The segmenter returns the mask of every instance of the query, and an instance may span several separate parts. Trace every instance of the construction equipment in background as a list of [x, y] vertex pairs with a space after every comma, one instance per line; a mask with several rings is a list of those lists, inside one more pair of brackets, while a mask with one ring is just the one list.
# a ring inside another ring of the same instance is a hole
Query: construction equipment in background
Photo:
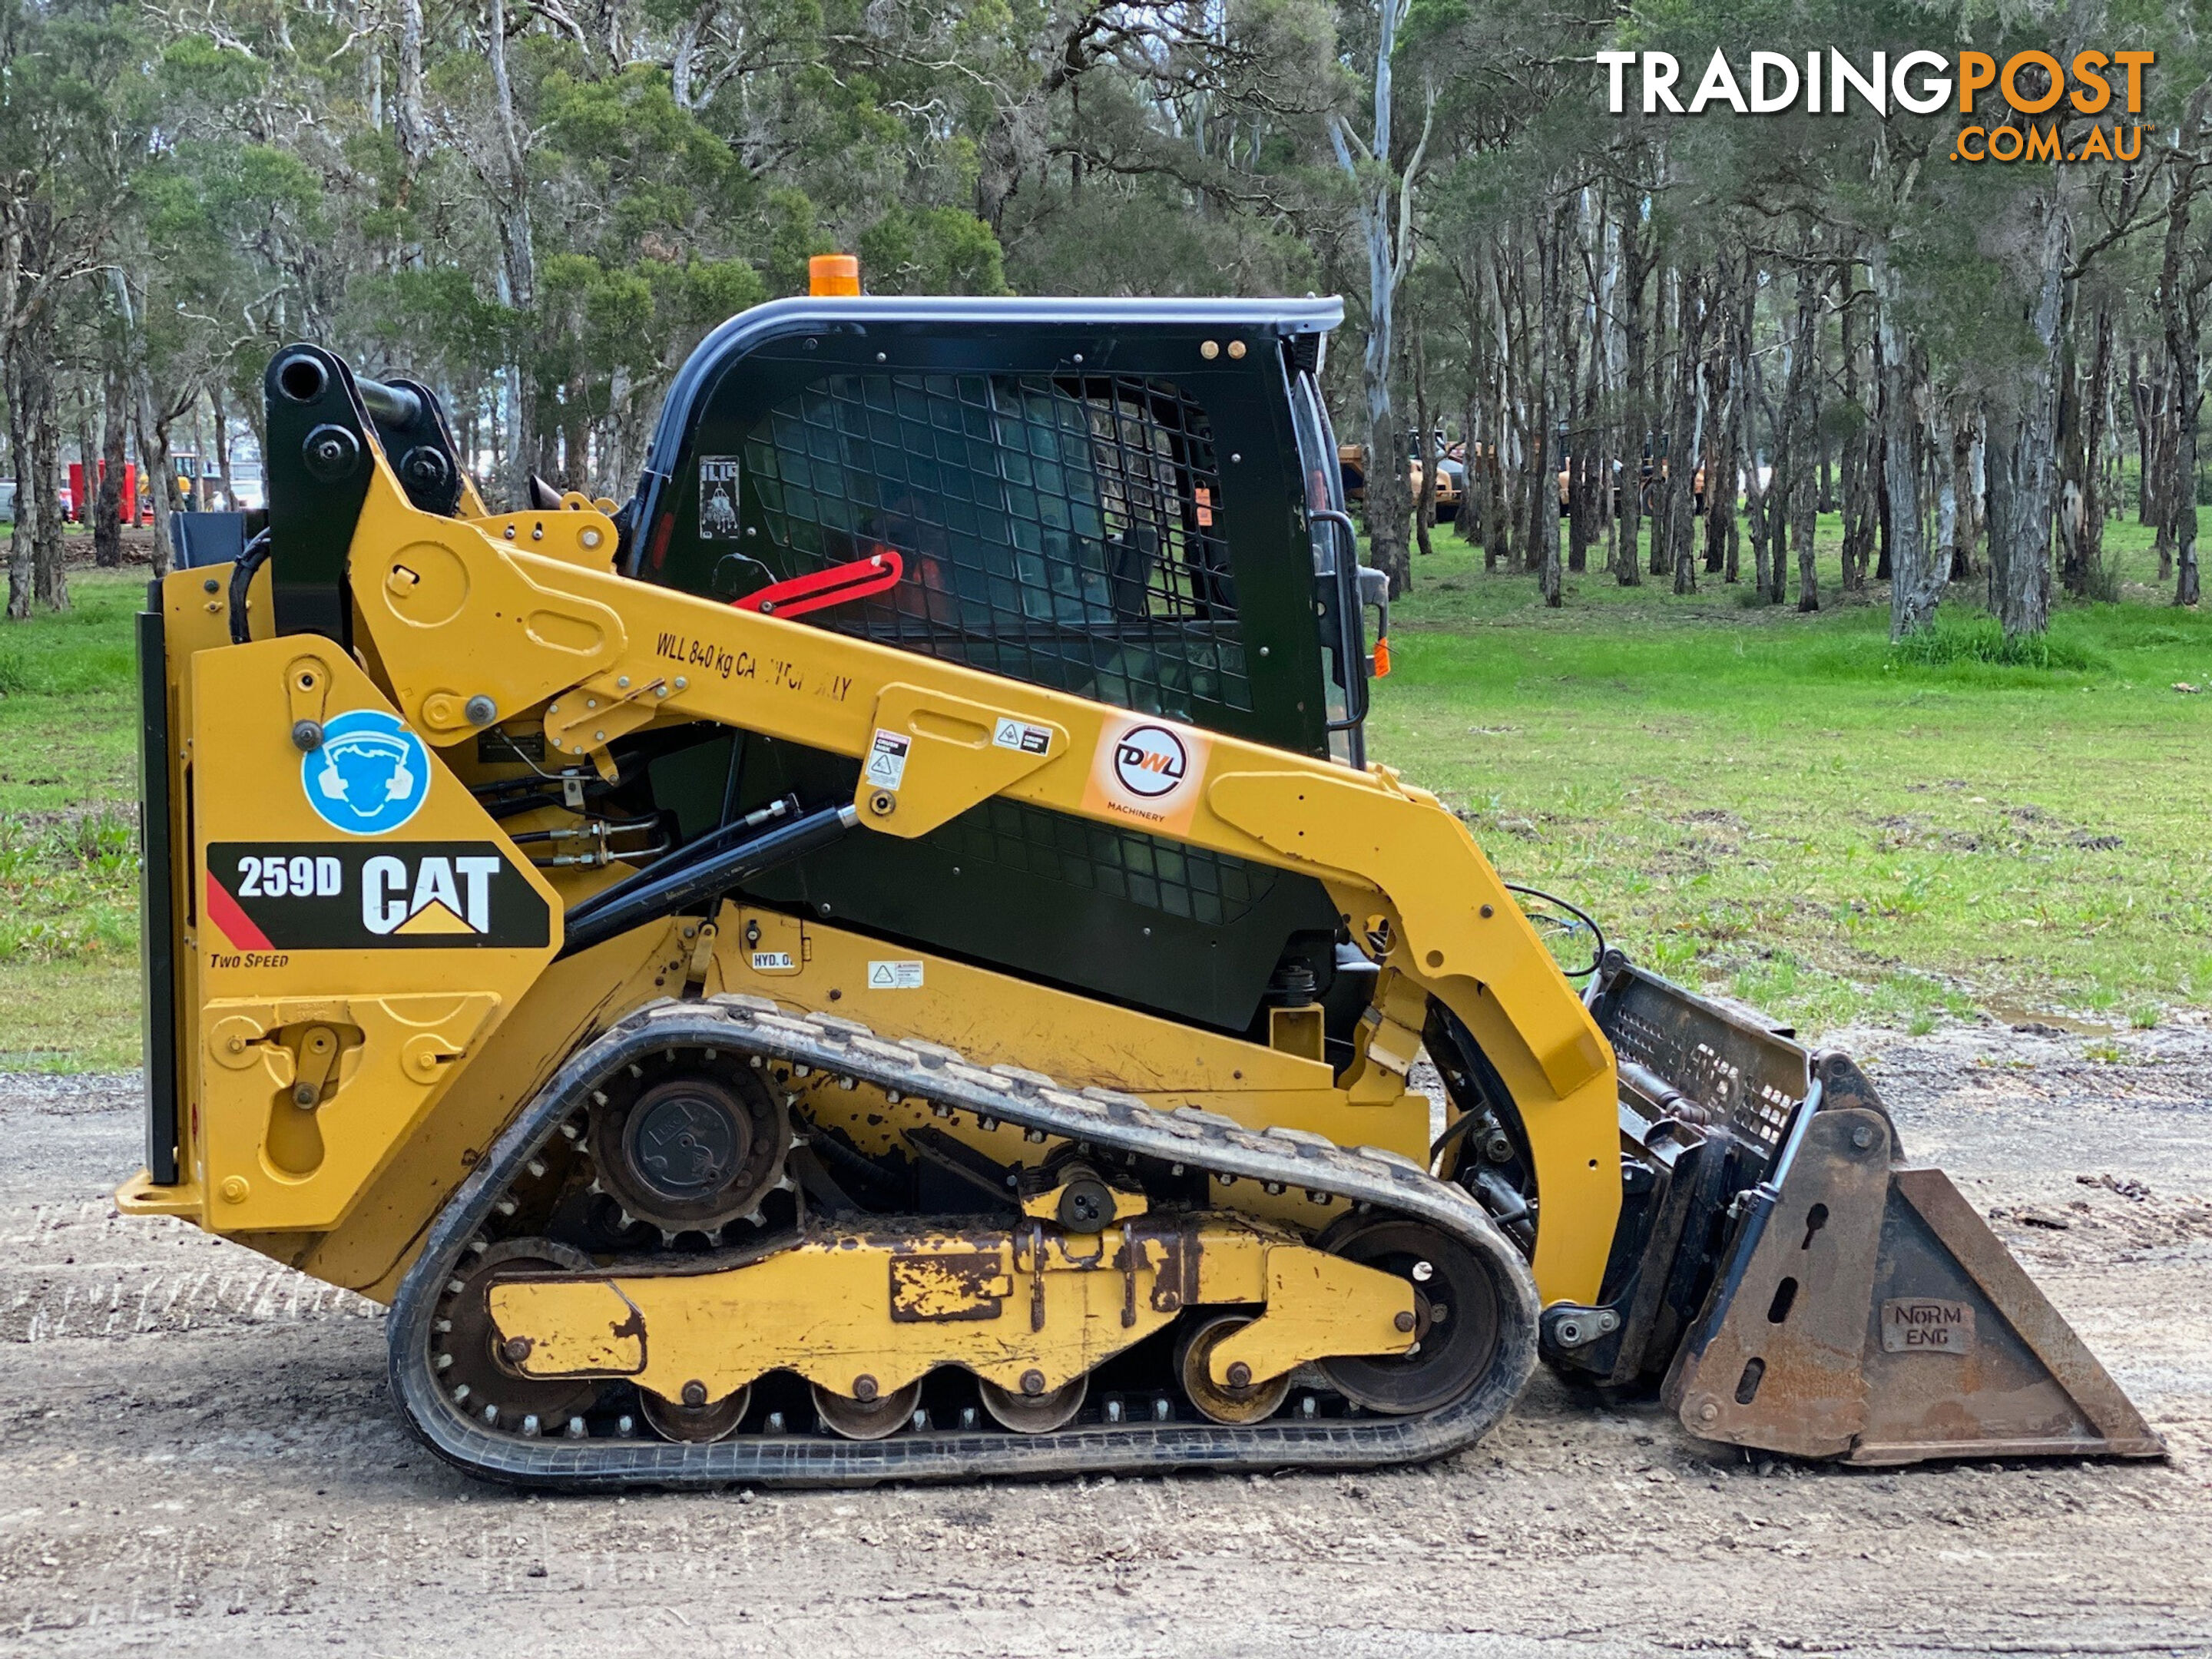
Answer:
[[[1603, 1385], [1660, 1387], [1692, 1434], [1785, 1453], [1859, 1461], [2161, 1450], [2140, 1417], [1941, 1173], [1906, 1164], [1892, 1119], [1850, 1060], [1659, 981], [1603, 947], [1565, 973], [1531, 917], [1568, 911], [1500, 879], [1453, 811], [1365, 755], [1372, 574], [1360, 570], [1316, 379], [1336, 301], [879, 300], [849, 294], [765, 304], [716, 330], [679, 374], [629, 504], [549, 489], [499, 512], [477, 495], [427, 386], [368, 380], [311, 343], [280, 351], [266, 374], [269, 522], [234, 560], [156, 581], [142, 618], [149, 1164], [117, 1196], [131, 1214], [176, 1216], [386, 1304], [393, 1398], [439, 1455], [489, 1479], [556, 1488], [1382, 1464], [1464, 1448], [1510, 1410], [1539, 1359]], [[1425, 1048], [1449, 1097], [1437, 1106], [1412, 1081]]]
[[[1466, 471], [1458, 453], [1462, 445], [1445, 446], [1439, 431], [1433, 447], [1438, 467], [1435, 500], [1437, 522], [1450, 522], [1456, 517], [1465, 494]], [[1338, 447], [1338, 470], [1340, 481], [1340, 500], [1353, 502], [1364, 502], [1368, 448], [1363, 444], [1344, 444]], [[1419, 501], [1425, 471], [1417, 435], [1408, 441], [1407, 477], [1410, 501]]]

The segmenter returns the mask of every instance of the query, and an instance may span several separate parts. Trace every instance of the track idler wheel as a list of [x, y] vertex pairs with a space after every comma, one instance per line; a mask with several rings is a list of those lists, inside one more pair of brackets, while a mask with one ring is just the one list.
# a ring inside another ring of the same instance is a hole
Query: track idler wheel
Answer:
[[1039, 1386], [1039, 1393], [1010, 1391], [986, 1379], [978, 1378], [979, 1391], [984, 1408], [1002, 1427], [1018, 1433], [1046, 1433], [1063, 1428], [1079, 1414], [1087, 1397], [1088, 1376], [1079, 1376], [1055, 1389], [1042, 1391], [1041, 1372], [1030, 1375]]
[[686, 1392], [696, 1391], [697, 1399], [672, 1401], [641, 1388], [639, 1392], [641, 1408], [647, 1423], [666, 1440], [693, 1443], [710, 1443], [724, 1439], [735, 1431], [744, 1417], [750, 1401], [750, 1384], [745, 1385], [718, 1401], [706, 1401], [703, 1389], [695, 1382]]
[[856, 1381], [856, 1389], [866, 1393], [867, 1398], [837, 1394], [818, 1383], [812, 1385], [813, 1401], [823, 1421], [833, 1432], [850, 1440], [871, 1441], [888, 1437], [910, 1421], [920, 1404], [923, 1385], [919, 1378], [903, 1388], [879, 1394], [872, 1379], [863, 1376]]
[[518, 1238], [492, 1244], [470, 1259], [451, 1281], [440, 1305], [440, 1328], [432, 1349], [433, 1369], [447, 1395], [465, 1415], [487, 1426], [531, 1434], [562, 1435], [570, 1421], [591, 1409], [604, 1385], [597, 1379], [535, 1378], [525, 1376], [496, 1351], [497, 1333], [487, 1305], [490, 1289], [501, 1278], [587, 1270], [592, 1264], [580, 1250], [546, 1238]]
[[1206, 1418], [1218, 1424], [1238, 1425], [1261, 1422], [1279, 1408], [1292, 1386], [1288, 1374], [1260, 1382], [1217, 1383], [1211, 1378], [1209, 1364], [1212, 1353], [1222, 1340], [1253, 1322], [1249, 1316], [1227, 1313], [1209, 1316], [1187, 1328], [1177, 1346], [1177, 1374], [1192, 1404]]
[[1350, 1222], [1322, 1240], [1322, 1247], [1346, 1260], [1405, 1279], [1414, 1291], [1414, 1345], [1403, 1354], [1324, 1358], [1319, 1366], [1333, 1385], [1348, 1399], [1376, 1413], [1407, 1414], [1431, 1411], [1456, 1403], [1482, 1382], [1499, 1354], [1500, 1297], [1488, 1264], [1464, 1244], [1434, 1228], [1406, 1219], [1378, 1218]]

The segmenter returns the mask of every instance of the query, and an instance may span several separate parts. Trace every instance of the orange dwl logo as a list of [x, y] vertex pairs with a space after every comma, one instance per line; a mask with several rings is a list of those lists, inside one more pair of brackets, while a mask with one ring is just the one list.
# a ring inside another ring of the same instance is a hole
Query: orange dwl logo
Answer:
[[1108, 722], [1101, 732], [1085, 799], [1085, 809], [1133, 822], [1148, 830], [1172, 835], [1188, 826], [1198, 803], [1210, 744], [1204, 732], [1154, 720], [1126, 718]]
[[1133, 793], [1153, 799], [1169, 794], [1186, 780], [1190, 759], [1183, 742], [1171, 731], [1158, 726], [1141, 726], [1125, 732], [1115, 743], [1114, 763], [1117, 780]]

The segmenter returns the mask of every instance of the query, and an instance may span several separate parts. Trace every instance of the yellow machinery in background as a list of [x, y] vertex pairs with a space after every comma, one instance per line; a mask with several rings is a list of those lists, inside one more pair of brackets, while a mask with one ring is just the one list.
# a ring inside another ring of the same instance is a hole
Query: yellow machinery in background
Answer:
[[[2141, 1419], [1939, 1173], [1905, 1167], [1891, 1121], [1855, 1067], [1598, 952], [1580, 992], [1456, 817], [1363, 752], [1373, 576], [1359, 570], [1316, 377], [1335, 302], [876, 301], [847, 293], [763, 306], [711, 336], [674, 384], [636, 498], [623, 507], [535, 483], [520, 511], [487, 508], [424, 386], [368, 380], [313, 345], [288, 347], [267, 372], [269, 519], [240, 561], [156, 581], [143, 618], [149, 1155], [118, 1200], [131, 1213], [176, 1216], [387, 1304], [393, 1395], [430, 1446], [483, 1475], [551, 1486], [1381, 1464], [1468, 1445], [1509, 1410], [1540, 1358], [1607, 1385], [1661, 1387], [1692, 1433], [1814, 1457], [2158, 1451]], [[1414, 1085], [1425, 1051], [1443, 1098]]]

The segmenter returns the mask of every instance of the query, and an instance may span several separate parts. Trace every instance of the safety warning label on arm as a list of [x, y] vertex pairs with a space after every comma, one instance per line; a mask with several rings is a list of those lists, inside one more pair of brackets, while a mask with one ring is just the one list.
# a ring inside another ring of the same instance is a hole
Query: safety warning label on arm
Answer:
[[867, 964], [867, 983], [871, 989], [917, 989], [922, 988], [924, 981], [924, 963], [920, 960], [874, 960]]
[[866, 766], [866, 779], [871, 787], [896, 793], [901, 787], [912, 740], [903, 734], [878, 728], [874, 732]]

